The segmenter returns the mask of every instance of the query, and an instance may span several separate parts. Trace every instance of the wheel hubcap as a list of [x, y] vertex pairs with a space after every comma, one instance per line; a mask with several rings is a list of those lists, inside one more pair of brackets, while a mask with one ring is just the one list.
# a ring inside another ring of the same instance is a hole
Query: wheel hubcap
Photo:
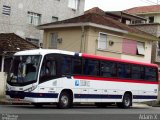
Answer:
[[130, 104], [130, 98], [128, 97], [126, 98], [125, 98], [124, 102], [126, 106], [129, 106]]
[[68, 105], [68, 97], [66, 96], [62, 96], [61, 99], [61, 101], [65, 107], [66, 106]]

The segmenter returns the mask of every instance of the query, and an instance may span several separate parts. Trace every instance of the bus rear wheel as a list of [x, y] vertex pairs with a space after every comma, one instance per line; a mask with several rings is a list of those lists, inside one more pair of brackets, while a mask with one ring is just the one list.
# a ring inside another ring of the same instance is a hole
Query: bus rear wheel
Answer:
[[67, 92], [62, 92], [60, 95], [58, 104], [58, 108], [63, 109], [70, 108], [72, 104], [72, 102], [71, 95]]
[[124, 94], [122, 103], [117, 103], [117, 106], [120, 108], [130, 108], [130, 107], [132, 104], [132, 96], [130, 94], [126, 93], [127, 94]]

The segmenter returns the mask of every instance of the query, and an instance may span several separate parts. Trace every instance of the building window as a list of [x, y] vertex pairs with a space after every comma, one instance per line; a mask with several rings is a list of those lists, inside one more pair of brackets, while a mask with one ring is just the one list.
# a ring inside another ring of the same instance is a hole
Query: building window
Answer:
[[136, 48], [137, 42], [136, 41], [124, 38], [123, 42], [122, 45], [123, 43], [122, 48], [122, 52], [126, 54], [136, 55], [137, 49]]
[[50, 44], [50, 48], [55, 49], [57, 49], [57, 44], [58, 34], [56, 33], [51, 33], [51, 39]]
[[152, 16], [147, 19], [149, 19], [149, 23], [154, 23], [154, 16]]
[[79, 0], [68, 0], [68, 7], [73, 8], [71, 9], [77, 10], [78, 8]]
[[134, 20], [133, 19], [132, 24], [140, 24], [144, 22], [140, 20], [139, 20]]
[[41, 18], [41, 14], [34, 13], [32, 12], [28, 12], [28, 22], [29, 24], [36, 25], [36, 26], [40, 24]]
[[107, 48], [107, 34], [103, 33], [99, 33], [98, 44], [98, 49], [102, 49], [103, 50]]
[[11, 7], [9, 6], [3, 5], [3, 7], [2, 14], [7, 15], [9, 16], [11, 12]]
[[52, 22], [54, 22], [58, 21], [58, 17], [52, 16]]
[[137, 55], [145, 55], [145, 51], [144, 44], [143, 42], [137, 42]]
[[34, 44], [38, 46], [39, 44], [39, 39], [30, 38], [26, 38], [27, 41], [29, 41]]
[[145, 44], [144, 42], [138, 42], [134, 40], [130, 40], [125, 38], [123, 41], [122, 50], [122, 52], [126, 54], [137, 55], [145, 55], [145, 46], [144, 48]]

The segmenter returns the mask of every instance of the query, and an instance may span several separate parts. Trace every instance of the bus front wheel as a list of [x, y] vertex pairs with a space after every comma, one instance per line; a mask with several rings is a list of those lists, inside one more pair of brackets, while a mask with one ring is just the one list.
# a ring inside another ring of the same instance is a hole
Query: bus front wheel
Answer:
[[117, 106], [121, 108], [130, 108], [130, 107], [132, 104], [132, 96], [130, 94], [126, 93], [127, 94], [124, 94], [122, 103], [117, 103]]
[[65, 109], [71, 107], [72, 103], [71, 95], [67, 92], [62, 92], [60, 95], [58, 104], [58, 108], [63, 109]]

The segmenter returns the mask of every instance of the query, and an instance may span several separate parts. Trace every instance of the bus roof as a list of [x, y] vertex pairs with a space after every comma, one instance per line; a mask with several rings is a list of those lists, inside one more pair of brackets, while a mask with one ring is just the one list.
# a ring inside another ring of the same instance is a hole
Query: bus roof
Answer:
[[15, 56], [26, 55], [44, 55], [52, 53], [57, 53], [62, 54], [73, 55], [76, 53], [68, 51], [53, 49], [35, 49], [33, 50], [27, 50], [18, 52], [14, 54]]
[[[35, 49], [33, 50], [27, 50], [18, 52], [14, 54], [15, 56], [26, 55], [44, 55], [52, 53], [56, 53], [70, 55], [75, 55], [76, 52], [64, 51], [65, 50], [50, 49]], [[93, 55], [91, 54], [79, 53], [79, 56], [82, 56], [84, 58], [89, 58], [101, 60], [107, 60], [112, 61], [125, 63], [136, 64], [141, 65], [154, 67], [158, 67], [158, 65], [154, 64], [139, 62], [132, 61], [128, 60], [124, 60], [115, 58], [111, 58], [102, 56]]]

